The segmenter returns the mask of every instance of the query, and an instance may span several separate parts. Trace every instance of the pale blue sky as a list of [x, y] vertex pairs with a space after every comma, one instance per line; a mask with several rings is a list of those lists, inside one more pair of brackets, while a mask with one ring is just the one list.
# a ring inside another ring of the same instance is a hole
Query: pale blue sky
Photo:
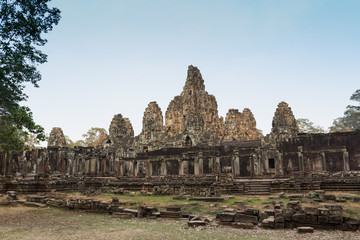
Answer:
[[306, 118], [327, 129], [335, 118], [342, 116], [346, 106], [351, 103], [349, 97], [360, 85], [360, 1], [303, 0], [295, 1], [217, 0], [189, 1], [155, 0], [151, 1], [87, 0], [55, 0], [51, 3], [62, 11], [62, 21], [45, 37], [50, 41], [43, 49], [48, 55], [48, 63], [40, 66], [43, 78], [38, 89], [31, 87], [26, 88], [29, 98], [27, 104], [33, 111], [35, 120], [44, 127], [48, 134], [53, 126], [59, 127], [73, 140], [78, 140], [90, 127], [102, 127], [108, 130], [113, 115], [119, 113], [130, 119], [137, 135], [141, 130], [143, 113], [149, 101], [157, 101], [164, 115], [169, 102], [180, 93], [185, 82], [188, 65], [198, 66], [203, 76], [207, 91], [216, 97], [220, 116], [225, 116], [229, 108], [242, 109], [246, 107], [251, 109], [257, 121], [257, 127], [266, 133], [270, 132], [273, 115], [279, 101], [285, 101], [291, 106], [296, 118]]

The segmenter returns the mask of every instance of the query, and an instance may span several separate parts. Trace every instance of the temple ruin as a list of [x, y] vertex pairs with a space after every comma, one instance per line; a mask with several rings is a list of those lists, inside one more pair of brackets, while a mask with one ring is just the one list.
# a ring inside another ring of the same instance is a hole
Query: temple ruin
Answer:
[[49, 136], [48, 147], [20, 153], [13, 153], [9, 156], [1, 154], [0, 168], [1, 176], [0, 191], [15, 190], [27, 192], [52, 189], [61, 190], [73, 190], [95, 186], [100, 188], [118, 186], [134, 190], [166, 185], [175, 192], [184, 187], [216, 187], [223, 191], [247, 194], [266, 194], [281, 191], [329, 190], [360, 191], [360, 131], [322, 134], [311, 134], [301, 133], [291, 108], [284, 102], [279, 103], [274, 114], [271, 133], [264, 136], [257, 130], [255, 118], [250, 109], [230, 109], [224, 118], [219, 116], [216, 98], [205, 90], [205, 84], [199, 69], [189, 65], [186, 81], [181, 93], [170, 102], [164, 114], [156, 102], [150, 102], [144, 113], [141, 133], [136, 137], [130, 120], [119, 114], [114, 115], [109, 127], [109, 136], [103, 136], [100, 144], [95, 147], [81, 147], [67, 148], [64, 135], [60, 128], [53, 128]]

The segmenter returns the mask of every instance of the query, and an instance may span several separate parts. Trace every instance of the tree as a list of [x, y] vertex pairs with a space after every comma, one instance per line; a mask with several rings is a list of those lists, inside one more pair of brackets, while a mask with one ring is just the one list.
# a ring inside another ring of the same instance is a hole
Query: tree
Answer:
[[82, 135], [85, 139], [85, 145], [89, 147], [95, 147], [101, 144], [107, 136], [107, 133], [105, 129], [103, 128], [91, 127], [93, 128], [89, 129], [87, 133]]
[[24, 135], [26, 136], [30, 133], [34, 134], [37, 140], [45, 140], [44, 129], [34, 122], [31, 110], [27, 107], [19, 105], [21, 101], [25, 101], [28, 97], [23, 91], [26, 83], [30, 83], [37, 88], [41, 75], [37, 69], [38, 64], [46, 63], [48, 56], [35, 47], [44, 46], [47, 40], [42, 37], [42, 34], [51, 31], [54, 25], [58, 23], [60, 19], [60, 10], [56, 8], [49, 8], [47, 4], [52, 0], [0, 0], [0, 120], [2, 124], [0, 126], [0, 132], [8, 138], [1, 138], [0, 146], [0, 150], [4, 151], [16, 150], [21, 149], [24, 145], [25, 140]]
[[73, 148], [75, 145], [73, 141], [67, 136], [65, 134], [66, 147]]
[[346, 111], [344, 112], [344, 116], [336, 119], [333, 122], [333, 124], [329, 129], [330, 132], [343, 131], [353, 131], [359, 129], [360, 129], [360, 89], [358, 89], [351, 95], [350, 100], [358, 102], [359, 106], [349, 105], [346, 107]]
[[30, 134], [25, 137], [25, 148], [30, 150], [38, 148], [40, 148], [39, 143], [40, 143], [39, 141], [34, 134]]
[[320, 126], [316, 125], [308, 119], [304, 118], [300, 118], [296, 120], [298, 124], [301, 131], [301, 132], [308, 133], [323, 133], [326, 131]]

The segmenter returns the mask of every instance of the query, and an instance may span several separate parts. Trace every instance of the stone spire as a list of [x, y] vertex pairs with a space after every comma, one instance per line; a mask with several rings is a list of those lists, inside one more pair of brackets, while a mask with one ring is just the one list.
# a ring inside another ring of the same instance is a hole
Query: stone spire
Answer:
[[66, 147], [66, 142], [64, 134], [61, 128], [57, 127], [54, 127], [50, 133], [48, 141], [48, 147]]
[[228, 141], [235, 140], [253, 140], [260, 139], [262, 136], [256, 128], [256, 122], [254, 117], [249, 108], [245, 108], [242, 113], [237, 109], [230, 109], [226, 115], [225, 126], [225, 133], [224, 140]]
[[142, 132], [141, 134], [145, 135], [145, 139], [149, 139], [157, 135], [163, 133], [163, 117], [162, 112], [160, 108], [156, 102], [155, 101], [149, 103], [147, 108], [145, 110], [143, 118], [143, 123]]
[[[197, 122], [195, 127], [193, 128], [202, 129], [207, 132], [212, 132], [220, 136], [220, 120], [218, 114], [217, 103], [215, 97], [206, 92], [203, 78], [198, 68], [191, 65], [188, 68], [188, 75], [182, 93], [171, 101], [167, 109], [165, 116], [165, 128], [170, 136], [175, 136], [184, 133], [185, 127], [190, 128], [189, 124]], [[191, 117], [191, 121], [186, 121], [187, 117]], [[193, 117], [198, 114], [202, 117]], [[199, 126], [203, 122], [204, 126]], [[200, 121], [195, 121], [196, 118]]]
[[187, 78], [185, 84], [183, 88], [183, 93], [182, 91], [181, 96], [188, 95], [186, 94], [191, 95], [194, 93], [205, 91], [205, 88], [204, 81], [200, 72], [198, 68], [191, 65], [188, 67]]
[[286, 102], [280, 102], [277, 108], [273, 118], [272, 124], [272, 128], [271, 133], [277, 135], [293, 136], [300, 132], [299, 128], [293, 113], [291, 109]]
[[112, 143], [113, 144], [119, 144], [127, 137], [133, 137], [134, 135], [134, 131], [129, 119], [127, 118], [123, 118], [121, 114], [115, 114], [113, 118], [110, 125], [109, 130], [109, 136]]

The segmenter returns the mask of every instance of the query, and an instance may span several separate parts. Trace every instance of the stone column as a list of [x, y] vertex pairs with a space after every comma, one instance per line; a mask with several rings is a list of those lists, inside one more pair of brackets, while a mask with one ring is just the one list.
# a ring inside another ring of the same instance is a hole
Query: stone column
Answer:
[[194, 175], [199, 175], [199, 160], [197, 156], [194, 161]]
[[184, 161], [183, 160], [179, 160], [179, 175], [184, 175]]
[[232, 171], [234, 176], [240, 176], [240, 166], [239, 151], [234, 151], [232, 158]]
[[124, 176], [124, 168], [123, 164], [125, 164], [121, 161], [119, 161], [119, 176], [122, 176], [120, 177]]
[[343, 161], [344, 167], [344, 171], [350, 171], [349, 156], [349, 154], [346, 149], [347, 148], [343, 149], [342, 148]]
[[166, 161], [163, 159], [161, 162], [161, 175], [166, 176], [167, 174]]
[[322, 170], [325, 171], [326, 171], [327, 167], [326, 169], [326, 159], [325, 154], [323, 151], [319, 154], [321, 154], [322, 164]]
[[152, 162], [150, 161], [148, 161], [146, 165], [146, 176], [152, 176]]
[[135, 168], [134, 169], [134, 175], [135, 177], [138, 176], [139, 170], [139, 161], [134, 161]]
[[134, 165], [134, 161], [129, 161], [130, 171], [130, 176], [133, 177], [134, 175], [134, 170], [135, 172]]
[[199, 152], [198, 157], [198, 175], [203, 175], [204, 171], [203, 170], [203, 152]]
[[220, 161], [220, 157], [217, 156], [214, 163], [215, 163], [214, 166], [214, 172], [215, 174], [219, 174], [221, 172]]
[[277, 152], [277, 158], [276, 156], [277, 162], [275, 165], [276, 169], [276, 176], [280, 176], [283, 175], [283, 154], [279, 152]]
[[303, 155], [302, 150], [303, 152], [303, 148], [304, 147], [300, 146], [298, 148], [298, 155], [299, 167], [299, 171], [305, 172], [304, 171], [304, 166]]

